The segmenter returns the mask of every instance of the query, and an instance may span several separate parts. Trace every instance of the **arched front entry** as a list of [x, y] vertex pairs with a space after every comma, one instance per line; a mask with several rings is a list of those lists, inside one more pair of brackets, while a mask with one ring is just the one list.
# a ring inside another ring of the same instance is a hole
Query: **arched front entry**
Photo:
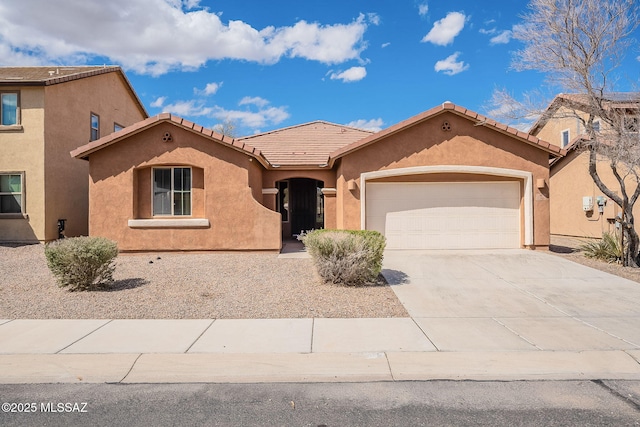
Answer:
[[318, 180], [306, 178], [291, 178], [276, 182], [278, 190], [276, 208], [282, 215], [282, 223], [283, 239], [289, 239], [299, 234], [303, 231], [322, 228], [324, 227], [324, 199], [321, 190], [324, 186], [324, 182]]

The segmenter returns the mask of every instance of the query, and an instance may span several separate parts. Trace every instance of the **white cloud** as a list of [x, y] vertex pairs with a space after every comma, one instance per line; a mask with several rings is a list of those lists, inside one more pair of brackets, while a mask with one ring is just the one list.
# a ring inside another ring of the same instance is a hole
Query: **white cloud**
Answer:
[[494, 34], [498, 31], [497, 30], [496, 28], [491, 28], [489, 29], [481, 29], [478, 31], [482, 34], [489, 35]]
[[177, 101], [171, 104], [165, 105], [162, 107], [164, 112], [172, 113], [185, 118], [191, 117], [195, 117], [210, 116], [215, 110], [211, 107], [206, 107], [204, 102], [192, 100], [187, 101]]
[[495, 36], [490, 39], [490, 43], [491, 45], [500, 44], [508, 44], [511, 39], [512, 35], [512, 31], [510, 30], [505, 30], [496, 36]]
[[269, 101], [260, 97], [250, 97], [246, 96], [241, 99], [238, 105], [254, 105], [260, 108], [264, 107], [269, 104]]
[[224, 82], [215, 83], [217, 82], [213, 82], [207, 84], [204, 89], [200, 90], [201, 89], [194, 88], [194, 93], [201, 95], [207, 96], [214, 95], [219, 90], [223, 83]]
[[466, 17], [462, 12], [449, 12], [446, 17], [438, 21], [436, 21], [433, 27], [429, 32], [422, 40], [422, 42], [430, 42], [437, 45], [445, 46], [451, 44], [456, 36], [461, 32], [465, 25]]
[[426, 16], [428, 12], [429, 8], [427, 3], [423, 3], [419, 5], [418, 6], [418, 12], [420, 16]]
[[454, 75], [463, 72], [469, 68], [469, 64], [465, 64], [464, 61], [458, 61], [458, 58], [461, 52], [456, 52], [443, 60], [437, 61], [434, 67], [436, 72], [443, 72], [448, 75]]
[[212, 117], [221, 120], [230, 120], [233, 122], [238, 123], [243, 127], [253, 128], [254, 129], [263, 127], [267, 125], [275, 125], [279, 124], [290, 117], [289, 113], [286, 111], [286, 107], [266, 107], [260, 108], [256, 111], [246, 110], [228, 110], [221, 107], [216, 107], [214, 112], [212, 113]]
[[329, 79], [336, 80], [341, 80], [346, 83], [358, 81], [363, 79], [368, 74], [365, 67], [356, 66], [348, 69], [344, 71], [338, 73], [332, 72]]
[[368, 13], [367, 15], [368, 21], [372, 24], [377, 26], [380, 25], [381, 21], [381, 19], [379, 15], [374, 13]]
[[149, 105], [154, 108], [161, 108], [164, 104], [167, 99], [167, 97], [163, 96], [159, 97], [154, 101]]
[[380, 118], [372, 119], [368, 120], [362, 119], [357, 120], [347, 123], [346, 126], [375, 132], [379, 132], [384, 124], [384, 121]]
[[[181, 100], [165, 105], [161, 105], [164, 112], [168, 112], [195, 121], [203, 121], [203, 118], [214, 119], [220, 122], [230, 120], [240, 128], [248, 128], [254, 130], [258, 128], [270, 125], [277, 125], [290, 117], [285, 106], [276, 107], [271, 106], [269, 101], [260, 97], [250, 97], [248, 96], [241, 99], [237, 104], [244, 109], [228, 109], [217, 105], [211, 106], [206, 104], [205, 100]], [[166, 97], [162, 97], [162, 103], [166, 102]]]
[[0, 3], [0, 53], [10, 53], [0, 56], [0, 65], [12, 64], [25, 57], [33, 57], [39, 63], [64, 62], [85, 63], [96, 57], [107, 57], [110, 61], [121, 64], [127, 69], [142, 73], [158, 75], [174, 70], [192, 70], [200, 67], [210, 60], [233, 59], [272, 64], [284, 57], [295, 57], [331, 64], [357, 59], [366, 47], [364, 35], [369, 25], [379, 22], [377, 15], [361, 15], [348, 24], [325, 24], [300, 21], [291, 26], [257, 29], [240, 20], [221, 21], [220, 15], [200, 5], [198, 0], [112, 0], [103, 2], [68, 0], [22, 0]]
[[381, 48], [385, 48], [391, 45], [391, 43], [389, 42], [385, 42], [387, 43], [383, 43], [381, 46]]

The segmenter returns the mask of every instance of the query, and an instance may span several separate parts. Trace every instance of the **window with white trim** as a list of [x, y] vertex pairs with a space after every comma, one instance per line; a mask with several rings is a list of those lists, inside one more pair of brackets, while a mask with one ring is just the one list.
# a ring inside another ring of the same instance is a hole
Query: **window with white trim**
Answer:
[[152, 202], [153, 216], [191, 216], [191, 168], [187, 167], [168, 167], [166, 168], [153, 168], [152, 173], [153, 198]]
[[19, 214], [24, 213], [24, 173], [11, 172], [13, 173], [0, 173], [0, 214]]
[[561, 147], [563, 148], [569, 145], [570, 137], [570, 129], [569, 131], [568, 129], [561, 132], [561, 143], [562, 143]]
[[99, 139], [100, 135], [100, 119], [98, 115], [93, 113], [91, 113], [90, 125], [91, 127], [90, 137], [90, 141], [93, 141]]
[[5, 126], [9, 126], [16, 125], [20, 124], [19, 115], [19, 99], [18, 92], [2, 92], [0, 95], [0, 125]]

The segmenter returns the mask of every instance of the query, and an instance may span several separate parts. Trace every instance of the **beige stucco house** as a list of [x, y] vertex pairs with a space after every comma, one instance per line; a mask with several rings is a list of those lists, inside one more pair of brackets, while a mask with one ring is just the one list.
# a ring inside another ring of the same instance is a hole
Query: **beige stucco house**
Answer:
[[563, 156], [564, 150], [528, 134], [496, 122], [452, 103], [444, 104], [376, 133], [319, 121], [234, 140], [168, 113], [153, 117], [71, 151], [72, 156], [89, 162], [89, 234], [116, 239], [121, 250], [279, 250], [283, 240], [312, 228], [373, 229], [386, 235], [389, 248], [532, 248], [549, 246], [549, 159]]
[[65, 236], [87, 235], [88, 231], [88, 164], [68, 157], [69, 151], [84, 143], [101, 138], [115, 131], [145, 119], [148, 115], [120, 67], [0, 67], [0, 241], [25, 242], [49, 241], [59, 237], [58, 220], [65, 220]]
[[[544, 115], [532, 127], [529, 133], [567, 150], [567, 156], [553, 160], [550, 167], [550, 185], [551, 235], [601, 238], [604, 232], [614, 232], [616, 225], [616, 218], [621, 212], [620, 207], [602, 193], [588, 172], [589, 152], [581, 149], [580, 143], [586, 136], [586, 130], [580, 118], [586, 119], [585, 107], [586, 97], [575, 94], [559, 94], [551, 103]], [[640, 95], [636, 93], [609, 94], [605, 101], [608, 108], [617, 108], [637, 112], [640, 108]], [[607, 161], [599, 158], [597, 169], [599, 175], [608, 188], [615, 190], [620, 188]], [[608, 126], [596, 117], [594, 123], [597, 129], [605, 132]], [[635, 180], [629, 179], [627, 184], [631, 193], [635, 188]], [[633, 216], [640, 218], [640, 205], [636, 204]], [[635, 126], [630, 122], [630, 130], [637, 132], [637, 117]]]

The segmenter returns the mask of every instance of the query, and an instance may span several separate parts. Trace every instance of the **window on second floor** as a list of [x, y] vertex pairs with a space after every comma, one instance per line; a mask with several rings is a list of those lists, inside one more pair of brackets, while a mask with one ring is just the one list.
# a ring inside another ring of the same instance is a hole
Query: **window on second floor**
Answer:
[[91, 128], [90, 141], [93, 141], [99, 139], [100, 135], [100, 120], [98, 115], [93, 113], [91, 113], [91, 119], [90, 124]]
[[117, 132], [123, 129], [125, 127], [117, 123], [114, 123], [114, 132]]
[[0, 173], [0, 214], [18, 214], [23, 213], [24, 199], [24, 177], [23, 173], [11, 172], [13, 173]]
[[595, 132], [600, 132], [600, 121], [593, 121], [592, 125], [594, 133]]
[[0, 125], [4, 126], [19, 125], [19, 106], [18, 102], [19, 98], [17, 92], [4, 92], [0, 94]]
[[567, 130], [562, 131], [561, 136], [562, 148], [563, 148], [569, 145], [570, 139], [570, 132], [567, 128]]

